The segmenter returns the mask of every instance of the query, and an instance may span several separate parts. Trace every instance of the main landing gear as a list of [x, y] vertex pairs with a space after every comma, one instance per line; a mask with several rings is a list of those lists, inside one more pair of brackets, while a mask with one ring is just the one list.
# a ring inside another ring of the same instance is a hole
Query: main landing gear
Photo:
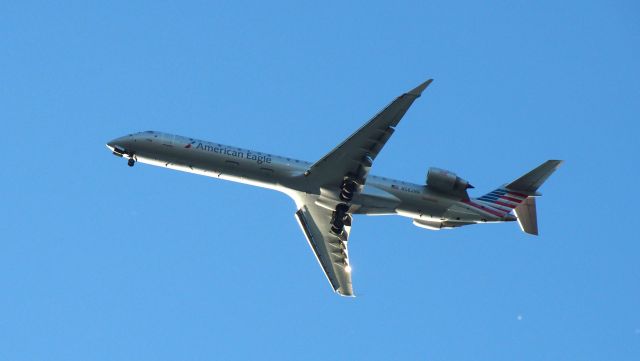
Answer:
[[331, 232], [335, 235], [340, 236], [344, 231], [344, 226], [351, 226], [351, 215], [347, 213], [349, 209], [349, 204], [352, 200], [358, 188], [358, 184], [353, 178], [346, 178], [341, 185], [339, 198], [346, 203], [337, 204], [331, 220]]
[[341, 187], [340, 199], [346, 202], [350, 202], [353, 198], [354, 194], [357, 189], [358, 184], [353, 180], [351, 179], [345, 179], [342, 184]]
[[342, 203], [337, 205], [336, 209], [333, 213], [331, 221], [331, 231], [334, 235], [339, 236], [344, 232], [344, 226], [351, 226], [351, 216], [347, 212], [350, 207], [346, 204]]
[[129, 167], [133, 167], [135, 164], [135, 160], [133, 158], [129, 158], [127, 163]]

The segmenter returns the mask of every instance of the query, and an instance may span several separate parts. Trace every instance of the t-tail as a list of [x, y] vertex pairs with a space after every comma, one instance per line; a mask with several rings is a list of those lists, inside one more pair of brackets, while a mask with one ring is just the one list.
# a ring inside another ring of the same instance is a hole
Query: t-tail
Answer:
[[535, 198], [542, 195], [536, 191], [548, 178], [564, 161], [558, 160], [549, 160], [514, 181], [499, 188], [477, 199], [486, 205], [504, 213], [508, 213], [514, 210], [516, 216], [519, 224], [523, 232], [534, 235], [538, 235], [537, 215]]

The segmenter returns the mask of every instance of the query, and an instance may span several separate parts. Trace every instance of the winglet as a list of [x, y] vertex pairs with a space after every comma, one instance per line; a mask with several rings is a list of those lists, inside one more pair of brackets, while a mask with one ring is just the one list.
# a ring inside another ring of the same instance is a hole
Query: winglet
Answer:
[[433, 80], [434, 79], [429, 79], [412, 90], [407, 93], [408, 94], [413, 95], [417, 97], [419, 97], [424, 90], [430, 85]]

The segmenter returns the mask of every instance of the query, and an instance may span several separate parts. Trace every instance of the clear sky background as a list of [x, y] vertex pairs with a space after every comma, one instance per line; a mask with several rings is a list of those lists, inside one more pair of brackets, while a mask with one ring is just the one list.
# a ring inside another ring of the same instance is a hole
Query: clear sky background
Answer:
[[[207, 359], [384, 360], [640, 360], [640, 245], [637, 198], [639, 180], [640, 8], [635, 1], [372, 2], [120, 1], [97, 2], [5, 1], [0, 4], [0, 120], [2, 127], [0, 230], [0, 360], [203, 360]], [[434, 232], [414, 227], [408, 218], [356, 216], [350, 242], [355, 300], [334, 295], [295, 221], [293, 200], [275, 192], [139, 164], [131, 169], [107, 151], [106, 141], [127, 133], [154, 129], [312, 161], [321, 157], [395, 97], [430, 77], [436, 80], [414, 104], [375, 163], [372, 173], [422, 183], [430, 165], [449, 169], [472, 182], [475, 197], [517, 177], [548, 158], [567, 161], [542, 188], [538, 207], [541, 236], [524, 235], [516, 224], [484, 225]]]

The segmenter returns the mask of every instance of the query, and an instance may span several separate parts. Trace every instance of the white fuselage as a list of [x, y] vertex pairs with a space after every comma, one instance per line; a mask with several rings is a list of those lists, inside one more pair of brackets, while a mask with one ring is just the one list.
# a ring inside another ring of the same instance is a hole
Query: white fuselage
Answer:
[[[277, 190], [291, 196], [298, 204], [301, 197], [317, 197], [317, 204], [329, 200], [326, 207], [331, 209], [335, 204], [331, 199], [337, 199], [338, 187], [319, 187], [305, 181], [305, 173], [313, 163], [289, 158], [171, 134], [150, 131], [130, 135], [115, 139], [107, 145], [117, 155], [121, 155], [134, 161], [206, 176]], [[350, 212], [355, 214], [384, 215], [396, 214], [414, 219], [414, 224], [425, 228], [436, 229], [452, 227], [481, 222], [496, 222], [508, 220], [468, 206], [460, 199], [432, 190], [425, 186], [377, 176], [369, 175], [363, 188], [351, 201]]]

